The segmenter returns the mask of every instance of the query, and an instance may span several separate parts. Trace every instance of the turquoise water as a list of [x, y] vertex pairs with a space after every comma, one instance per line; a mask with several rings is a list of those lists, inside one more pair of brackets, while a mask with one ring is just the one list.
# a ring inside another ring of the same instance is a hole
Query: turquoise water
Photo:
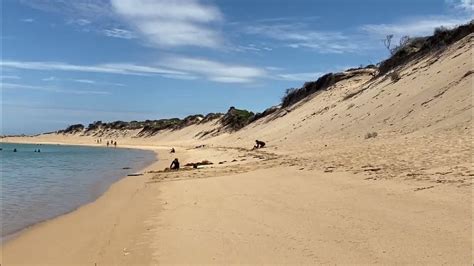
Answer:
[[[155, 157], [154, 152], [129, 149], [71, 146], [0, 143], [0, 166], [1, 187], [0, 194], [1, 212], [0, 221], [2, 238], [34, 224], [71, 211], [86, 203], [91, 202], [99, 196], [114, 182], [126, 175], [138, 171], [153, 161]], [[18, 152], [12, 152], [16, 148]], [[40, 149], [39, 153], [34, 151]]]

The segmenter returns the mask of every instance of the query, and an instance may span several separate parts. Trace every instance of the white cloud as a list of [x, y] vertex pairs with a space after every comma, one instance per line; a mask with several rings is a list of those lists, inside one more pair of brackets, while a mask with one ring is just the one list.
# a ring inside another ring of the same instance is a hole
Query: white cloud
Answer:
[[[93, 80], [85, 79], [67, 79], [62, 81], [71, 81], [84, 84], [95, 85], [106, 85], [121, 86], [125, 86], [124, 84], [118, 83], [102, 82], [98, 82]], [[44, 81], [57, 81], [61, 80], [55, 77], [52, 76], [47, 78], [41, 79]]]
[[319, 72], [308, 72], [306, 73], [297, 73], [281, 74], [277, 74], [275, 77], [276, 79], [290, 81], [306, 81], [315, 80], [319, 77], [325, 73]]
[[79, 83], [93, 84], [96, 84], [96, 82], [92, 80], [82, 79], [75, 79], [77, 80], [72, 80]]
[[397, 23], [387, 24], [369, 24], [361, 26], [360, 29], [368, 34], [378, 38], [382, 38], [389, 34], [393, 34], [397, 38], [407, 35], [412, 37], [417, 36], [425, 36], [433, 34], [434, 29], [439, 26], [452, 27], [462, 24], [466, 23], [467, 19], [465, 18], [459, 18], [439, 16], [433, 17], [413, 18], [402, 21]]
[[197, 0], [111, 0], [112, 7], [115, 12], [124, 18], [142, 34], [153, 44], [160, 47], [192, 46], [205, 47], [217, 47], [221, 45], [222, 39], [219, 33], [212, 28], [212, 23], [217, 22], [222, 20], [222, 16], [217, 7], [202, 4]]
[[41, 79], [44, 81], [53, 81], [57, 80], [57, 78], [53, 76], [51, 76], [49, 77]]
[[282, 42], [284, 46], [292, 48], [304, 48], [313, 49], [323, 53], [336, 53], [351, 52], [357, 50], [358, 46], [347, 36], [341, 32], [331, 31], [317, 31], [308, 29], [311, 27], [305, 23], [287, 23], [285, 24], [258, 24], [244, 27], [244, 32], [251, 35], [261, 36]]
[[186, 72], [156, 67], [144, 66], [126, 63], [103, 64], [95, 65], [77, 65], [60, 62], [46, 62], [14, 61], [10, 61], [0, 61], [0, 66], [7, 68], [25, 69], [32, 70], [57, 71], [89, 72], [96, 73], [131, 75], [166, 75], [187, 76]]
[[264, 68], [271, 71], [281, 71], [285, 69], [281, 67], [268, 66]]
[[94, 32], [111, 37], [129, 39], [142, 37], [153, 46], [169, 48], [169, 47], [192, 46], [213, 48], [222, 46], [223, 38], [217, 27], [223, 20], [222, 14], [216, 6], [206, 3], [208, 0], [76, 0], [72, 1], [62, 0], [21, 0], [22, 3], [34, 8], [49, 12], [58, 13], [66, 17], [68, 23], [81, 26], [83, 31]]
[[0, 85], [2, 90], [7, 89], [15, 90], [22, 89], [41, 91], [56, 93], [76, 94], [79, 95], [106, 95], [111, 94], [107, 91], [85, 90], [71, 89], [67, 89], [67, 90], [59, 88], [45, 87], [29, 85], [22, 84], [6, 83], [1, 83]]
[[68, 24], [75, 24], [80, 26], [84, 26], [88, 25], [92, 23], [90, 20], [81, 18], [82, 19], [72, 19], [68, 20]]
[[14, 75], [0, 75], [0, 80], [11, 79], [17, 79], [15, 80], [21, 79], [21, 77]]
[[263, 45], [251, 44], [253, 43], [246, 45], [239, 45], [232, 49], [233, 50], [239, 52], [255, 52], [255, 53], [263, 51], [272, 51], [273, 49], [265, 45]]
[[21, 3], [29, 6], [33, 8], [38, 9], [43, 11], [59, 13], [66, 15], [68, 17], [82, 18], [83, 19], [92, 20], [103, 19], [111, 16], [112, 12], [110, 10], [110, 4], [108, 0], [76, 0], [72, 1], [66, 0], [20, 0]]
[[35, 21], [33, 18], [23, 18], [25, 19], [21, 19], [21, 21], [27, 23], [31, 23]]
[[180, 57], [176, 57], [172, 58], [169, 58], [160, 63], [171, 68], [196, 74], [196, 75], [203, 76], [212, 81], [226, 83], [249, 83], [254, 81], [259, 78], [264, 78], [267, 74], [265, 70], [260, 68], [239, 65], [229, 64], [203, 59]]
[[145, 66], [126, 63], [110, 63], [108, 64], [104, 64], [98, 65], [99, 67], [113, 72], [113, 71], [122, 72], [141, 75], [159, 74], [174, 75], [187, 75], [187, 73], [180, 71], [173, 70], [162, 68], [149, 66]]
[[[72, 81], [85, 84], [96, 85], [108, 85], [124, 87], [125, 85], [121, 83], [117, 83], [105, 82], [97, 81], [86, 79], [73, 79]], [[168, 77], [168, 76], [164, 74], [160, 76], [164, 76]], [[181, 75], [175, 75], [178, 77]]]
[[[472, 12], [474, 11], [474, 0], [446, 0], [446, 3], [451, 6], [455, 8], [463, 10], [468, 12]], [[471, 17], [472, 17], [472, 13], [471, 13]]]
[[173, 79], [186, 80], [194, 80], [198, 79], [198, 77], [194, 75], [178, 75], [166, 74], [161, 76]]
[[135, 36], [131, 31], [123, 29], [117, 28], [113, 28], [111, 29], [107, 29], [103, 30], [103, 34], [106, 36], [110, 37], [126, 39], [131, 39], [135, 38]]
[[[59, 62], [40, 62], [18, 61], [0, 61], [0, 66], [7, 68], [47, 71], [60, 71], [85, 72], [111, 74], [152, 76], [157, 75], [163, 77], [172, 79], [189, 80], [197, 79], [200, 77], [204, 77], [212, 81], [230, 83], [249, 83], [254, 81], [259, 78], [264, 78], [267, 73], [264, 69], [254, 67], [223, 63], [209, 60], [183, 57], [170, 57], [160, 62], [155, 66], [148, 66], [125, 63], [113, 63], [93, 65], [77, 65]], [[124, 86], [123, 84], [115, 83], [97, 83], [96, 81], [84, 79], [77, 79], [72, 81], [83, 83]], [[58, 79], [55, 77], [49, 77], [42, 80], [53, 81]]]

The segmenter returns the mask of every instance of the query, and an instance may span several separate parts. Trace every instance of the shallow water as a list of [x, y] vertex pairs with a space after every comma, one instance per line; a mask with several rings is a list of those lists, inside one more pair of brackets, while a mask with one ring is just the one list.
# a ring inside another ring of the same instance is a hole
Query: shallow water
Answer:
[[[71, 211], [82, 205], [92, 201], [102, 194], [111, 184], [126, 175], [138, 171], [153, 161], [155, 157], [153, 152], [133, 149], [107, 148], [74, 146], [0, 143], [0, 173], [1, 181], [0, 198], [1, 210], [0, 221], [2, 238], [34, 224]], [[16, 148], [18, 152], [12, 152]], [[40, 148], [40, 152], [34, 152]]]

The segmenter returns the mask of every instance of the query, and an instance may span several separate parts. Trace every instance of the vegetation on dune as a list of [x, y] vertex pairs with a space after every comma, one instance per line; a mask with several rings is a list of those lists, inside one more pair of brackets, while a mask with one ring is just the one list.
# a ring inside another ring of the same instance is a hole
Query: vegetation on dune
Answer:
[[230, 107], [230, 108], [226, 114], [222, 117], [221, 122], [222, 126], [225, 128], [235, 131], [240, 129], [244, 127], [249, 124], [252, 120], [254, 116], [254, 113], [246, 110], [240, 109], [238, 109], [234, 107]]
[[351, 78], [362, 73], [372, 73], [374, 68], [373, 64], [365, 67], [349, 69], [345, 72], [333, 73], [329, 73], [322, 76], [315, 81], [307, 82], [299, 89], [291, 88], [292, 89], [287, 89], [281, 101], [281, 107], [284, 108], [288, 107], [297, 103], [311, 95], [325, 90], [334, 84], [343, 80]]
[[176, 118], [155, 120], [135, 121], [126, 122], [124, 121], [115, 121], [107, 123], [100, 121], [96, 121], [89, 124], [87, 128], [83, 124], [72, 125], [63, 130], [57, 131], [57, 133], [63, 134], [84, 133], [87, 135], [96, 135], [109, 130], [136, 130], [141, 129], [138, 135], [141, 136], [148, 136], [153, 135], [162, 130], [176, 130], [195, 124], [208, 122], [222, 117], [222, 114], [211, 113], [205, 116], [200, 114], [187, 116], [183, 119]]
[[277, 111], [282, 107], [279, 106], [273, 106], [269, 108], [268, 108], [261, 113], [258, 113], [253, 116], [250, 122], [251, 123], [259, 119], [267, 116], [271, 114], [276, 112]]
[[282, 97], [281, 106], [284, 108], [292, 105], [300, 101], [310, 95], [314, 93], [322, 90], [332, 85], [335, 81], [333, 72], [328, 74], [321, 76], [318, 80], [304, 83], [302, 87], [298, 89], [294, 88], [287, 89], [284, 96]]
[[80, 124], [75, 124], [67, 127], [66, 129], [58, 131], [58, 133], [67, 134], [72, 134], [80, 132], [82, 132], [84, 129], [85, 128], [84, 125]]
[[426, 55], [432, 52], [438, 51], [474, 32], [474, 21], [471, 22], [453, 29], [448, 29], [444, 27], [440, 27], [435, 30], [433, 35], [428, 37], [418, 37], [414, 38], [404, 37], [398, 46], [390, 50], [390, 45], [387, 46], [391, 52], [391, 57], [381, 62], [379, 68], [379, 75], [384, 75], [397, 67], [405, 64], [415, 59]]
[[210, 113], [208, 114], [202, 119], [200, 123], [204, 123], [214, 120], [218, 119], [224, 116], [224, 114], [220, 113]]
[[179, 118], [173, 118], [171, 119], [165, 119], [149, 121], [150, 122], [145, 123], [142, 129], [138, 134], [138, 136], [148, 136], [153, 135], [157, 133], [162, 130], [171, 129], [172, 129], [178, 126], [181, 121]]
[[[378, 71], [379, 76], [384, 75], [392, 71], [390, 77], [393, 82], [397, 82], [401, 78], [399, 74], [394, 68], [405, 64], [417, 58], [432, 52], [440, 50], [474, 32], [474, 20], [469, 23], [450, 30], [441, 26], [435, 30], [433, 36], [427, 37], [421, 37], [411, 38], [407, 36], [402, 37], [398, 45], [392, 48], [391, 43], [393, 35], [388, 35], [384, 44], [391, 53], [391, 57], [383, 61], [379, 64]], [[286, 90], [281, 101], [281, 108], [285, 108], [291, 106], [316, 93], [324, 90], [336, 83], [342, 80], [350, 78], [364, 71], [370, 70], [374, 71], [378, 68], [372, 64], [365, 67], [355, 68], [349, 69], [344, 72], [338, 73], [329, 73], [321, 77], [315, 81], [307, 82], [300, 88], [291, 88]], [[258, 115], [258, 118], [265, 116]]]

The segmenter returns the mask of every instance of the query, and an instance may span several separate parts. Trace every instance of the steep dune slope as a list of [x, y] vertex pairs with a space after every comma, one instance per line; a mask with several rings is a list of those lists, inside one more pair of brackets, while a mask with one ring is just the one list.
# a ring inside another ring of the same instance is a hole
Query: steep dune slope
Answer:
[[[435, 132], [440, 130], [463, 129], [470, 126], [472, 119], [472, 34], [438, 54], [433, 54], [397, 70], [402, 78], [396, 82], [392, 81], [388, 75], [373, 79], [369, 72], [358, 75], [350, 79], [339, 82], [313, 97], [292, 107], [258, 121], [230, 137], [236, 139], [246, 137], [257, 137], [278, 141], [289, 142], [293, 145], [299, 142], [322, 138], [364, 138], [366, 133], [376, 131], [380, 137], [403, 135], [416, 132]], [[274, 117], [284, 115], [281, 119]]]
[[[376, 167], [377, 171], [370, 172], [377, 178], [395, 177], [404, 179], [429, 180], [436, 182], [451, 182], [461, 185], [472, 180], [472, 170], [470, 166], [472, 151], [472, 90], [473, 66], [472, 41], [474, 35], [471, 34], [443, 49], [434, 51], [398, 67], [391, 71], [398, 73], [399, 79], [393, 80], [390, 73], [377, 76], [376, 69], [357, 69], [338, 74], [342, 80], [322, 90], [312, 94], [293, 105], [280, 109], [253, 122], [240, 130], [234, 131], [222, 127], [220, 115], [206, 121], [191, 123], [183, 127], [163, 129], [152, 135], [140, 135], [140, 130], [105, 130], [89, 133], [79, 132], [72, 134], [47, 134], [34, 137], [28, 140], [90, 144], [97, 138], [118, 140], [119, 144], [130, 144], [187, 147], [192, 147], [204, 144], [217, 147], [238, 148], [251, 148], [255, 139], [262, 139], [268, 143], [266, 151], [282, 155], [307, 167], [322, 169], [329, 168], [356, 172], [365, 171], [364, 166]], [[432, 175], [438, 172], [447, 173], [442, 175]]]

